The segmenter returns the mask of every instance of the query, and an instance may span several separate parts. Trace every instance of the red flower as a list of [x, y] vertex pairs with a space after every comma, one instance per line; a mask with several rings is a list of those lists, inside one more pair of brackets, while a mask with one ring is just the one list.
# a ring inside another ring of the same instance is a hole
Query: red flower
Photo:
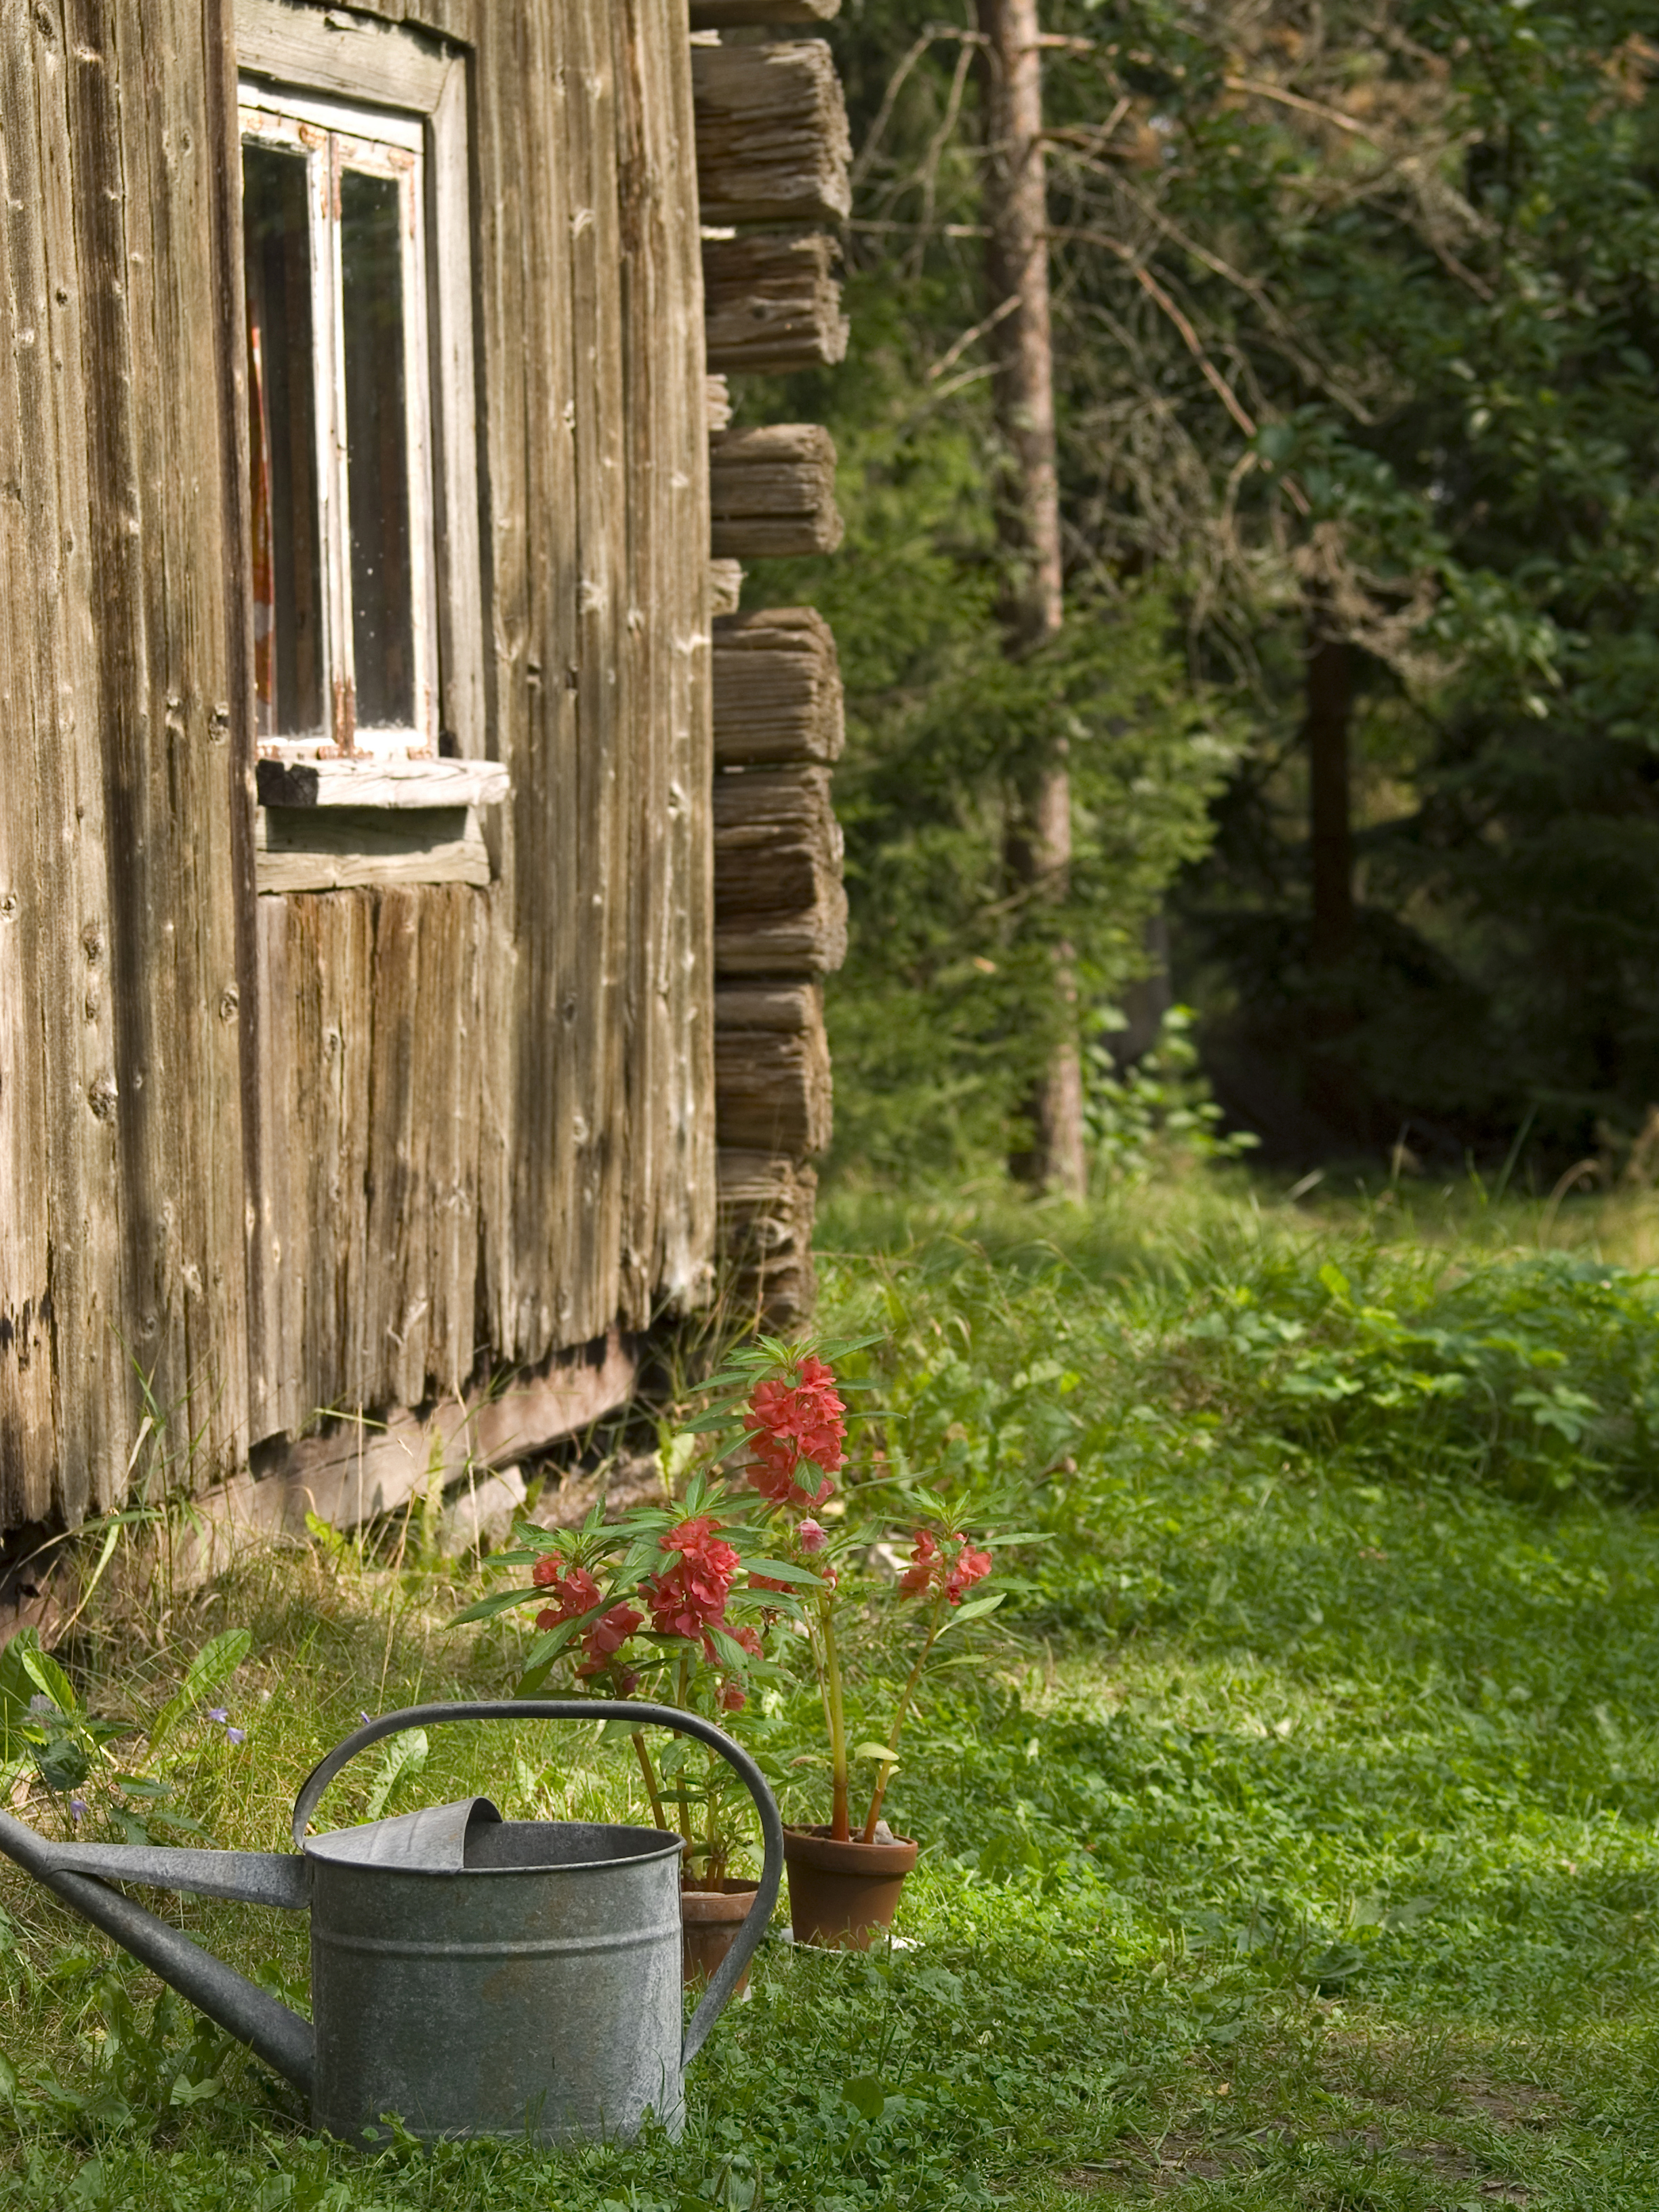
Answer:
[[[821, 1361], [811, 1356], [802, 1360], [793, 1383], [772, 1377], [756, 1384], [748, 1409], [748, 1441], [753, 1457], [749, 1476], [753, 1486], [772, 1501], [803, 1510], [821, 1504], [835, 1488], [829, 1478], [845, 1463], [845, 1406], [834, 1387], [833, 1371]], [[797, 1479], [801, 1466], [809, 1465], [824, 1479], [813, 1488]]]
[[779, 1579], [752, 1572], [748, 1577], [748, 1586], [752, 1589], [788, 1594], [792, 1588], [791, 1584]]
[[717, 1524], [708, 1516], [684, 1522], [660, 1538], [661, 1549], [678, 1554], [674, 1564], [644, 1585], [642, 1594], [650, 1609], [656, 1632], [702, 1642], [706, 1651], [710, 1650], [708, 1627], [722, 1622], [733, 1573], [740, 1564], [738, 1553], [716, 1534]]
[[729, 1584], [730, 1577], [739, 1563], [737, 1552], [716, 1534], [719, 1525], [711, 1516], [704, 1516], [684, 1522], [659, 1539], [661, 1549], [679, 1553], [685, 1562], [707, 1576], [722, 1577]]
[[591, 1661], [607, 1662], [643, 1624], [644, 1616], [635, 1607], [625, 1602], [619, 1602], [612, 1606], [581, 1635], [582, 1647]]
[[535, 1625], [539, 1631], [551, 1630], [592, 1610], [602, 1602], [602, 1594], [589, 1571], [578, 1567], [564, 1572], [552, 1554], [538, 1562], [532, 1578], [538, 1586], [550, 1589], [556, 1603], [538, 1614]]
[[899, 1589], [906, 1595], [920, 1595], [927, 1589], [933, 1583], [939, 1547], [936, 1540], [930, 1532], [920, 1529], [915, 1532], [912, 1557], [913, 1564], [899, 1577]]
[[759, 1660], [763, 1655], [763, 1644], [759, 1632], [750, 1624], [728, 1625], [726, 1631], [750, 1656]]
[[816, 1519], [808, 1518], [799, 1522], [797, 1533], [801, 1548], [805, 1553], [815, 1553], [824, 1549], [829, 1540], [827, 1533]]
[[954, 1606], [960, 1603], [963, 1592], [989, 1573], [993, 1565], [993, 1556], [988, 1552], [975, 1549], [965, 1541], [947, 1578], [946, 1592], [950, 1603]]
[[717, 1705], [721, 1712], [735, 1712], [742, 1710], [747, 1702], [747, 1693], [737, 1682], [728, 1680], [721, 1682], [717, 1693]]
[[992, 1553], [976, 1548], [961, 1534], [947, 1535], [945, 1544], [958, 1547], [953, 1558], [942, 1550], [937, 1539], [927, 1530], [915, 1531], [911, 1565], [900, 1575], [898, 1586], [902, 1595], [919, 1595], [933, 1591], [944, 1594], [953, 1607], [960, 1604], [963, 1592], [991, 1571], [994, 1563]]

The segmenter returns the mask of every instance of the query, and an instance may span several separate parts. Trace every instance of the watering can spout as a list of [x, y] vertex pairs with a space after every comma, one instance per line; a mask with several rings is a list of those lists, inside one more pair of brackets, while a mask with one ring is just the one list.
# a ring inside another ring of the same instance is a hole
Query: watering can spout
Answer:
[[0, 1850], [52, 1890], [63, 1902], [106, 1934], [217, 2024], [245, 2044], [309, 2099], [314, 2069], [314, 2035], [310, 2024], [177, 1929], [107, 1884], [119, 1881], [301, 1910], [309, 1900], [309, 1869], [301, 1856], [62, 1844], [41, 1837], [10, 1815], [0, 1813]]

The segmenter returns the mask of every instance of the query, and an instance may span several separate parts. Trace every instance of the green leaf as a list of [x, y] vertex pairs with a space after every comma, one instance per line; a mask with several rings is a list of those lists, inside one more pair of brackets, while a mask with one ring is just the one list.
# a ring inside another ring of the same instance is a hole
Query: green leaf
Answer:
[[940, 1638], [950, 1631], [994, 1610], [1005, 1601], [1008, 1593], [1004, 1590], [965, 1601], [950, 1614], [939, 1632]]
[[246, 1656], [252, 1641], [250, 1632], [240, 1628], [226, 1631], [206, 1644], [193, 1659], [179, 1692], [163, 1706], [149, 1732], [149, 1743], [152, 1753], [183, 1717], [202, 1704], [233, 1674]]
[[1346, 1299], [1349, 1296], [1351, 1285], [1348, 1279], [1334, 1263], [1327, 1262], [1318, 1270], [1318, 1279], [1334, 1297]]
[[210, 2076], [201, 2081], [191, 2081], [180, 2078], [173, 2082], [168, 2099], [169, 2106], [187, 2107], [213, 2100], [222, 2094], [223, 2086], [218, 2076]]
[[790, 1563], [762, 1557], [754, 1557], [744, 1561], [744, 1565], [751, 1574], [761, 1574], [771, 1579], [808, 1588], [822, 1587], [823, 1576]]
[[74, 1715], [79, 1709], [79, 1701], [70, 1682], [60, 1667], [36, 1644], [24, 1646], [19, 1655], [23, 1668], [38, 1691], [43, 1694], [65, 1716]]
[[50, 1790], [60, 1792], [76, 1789], [87, 1779], [90, 1768], [83, 1749], [72, 1737], [64, 1736], [35, 1751], [34, 1759], [41, 1778]]
[[471, 1604], [453, 1616], [447, 1626], [451, 1628], [491, 1618], [531, 1599], [544, 1597], [544, 1591], [533, 1585], [495, 1593]]
[[854, 1747], [854, 1755], [858, 1758], [877, 1760], [896, 1767], [899, 1762], [899, 1755], [894, 1748], [872, 1741], [860, 1741]]
[[842, 2097], [866, 2120], [874, 2120], [880, 2118], [887, 2101], [886, 2093], [879, 2078], [872, 2075], [863, 2075], [853, 2078], [843, 2085]]
[[403, 1780], [415, 1777], [424, 1767], [428, 1755], [428, 1743], [425, 1730], [417, 1728], [398, 1735], [387, 1743], [375, 1779], [370, 1789], [363, 1816], [367, 1822], [380, 1820], [392, 1793]]
[[878, 1332], [851, 1339], [837, 1340], [817, 1347], [815, 1355], [827, 1364], [830, 1364], [855, 1352], [887, 1341], [886, 1332]]
[[711, 1624], [708, 1632], [717, 1654], [728, 1669], [741, 1674], [745, 1673], [750, 1662], [750, 1656], [732, 1637], [719, 1626]]
[[720, 1431], [736, 1425], [737, 1416], [734, 1411], [708, 1413], [680, 1424], [680, 1433], [693, 1436]]

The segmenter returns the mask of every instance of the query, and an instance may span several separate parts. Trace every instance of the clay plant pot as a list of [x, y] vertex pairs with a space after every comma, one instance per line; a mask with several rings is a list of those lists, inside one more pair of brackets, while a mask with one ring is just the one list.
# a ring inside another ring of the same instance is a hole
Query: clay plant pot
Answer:
[[[725, 1879], [715, 1883], [681, 1887], [684, 1978], [686, 1987], [708, 1981], [730, 1950], [757, 1895], [758, 1882]], [[734, 1995], [742, 1996], [748, 1987], [747, 1970], [739, 1978]]]
[[891, 1927], [904, 1879], [915, 1865], [920, 1846], [911, 1839], [866, 1844], [860, 1839], [836, 1841], [824, 1826], [785, 1828], [785, 1846], [793, 1934], [797, 1943], [838, 1948], [867, 1949], [873, 1937]]

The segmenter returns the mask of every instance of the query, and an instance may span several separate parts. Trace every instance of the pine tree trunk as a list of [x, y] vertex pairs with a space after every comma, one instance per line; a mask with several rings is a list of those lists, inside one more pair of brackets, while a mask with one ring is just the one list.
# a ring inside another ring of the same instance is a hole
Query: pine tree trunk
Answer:
[[[999, 428], [1009, 465], [999, 503], [1000, 530], [1012, 559], [1012, 577], [1005, 616], [1010, 653], [1028, 653], [1059, 629], [1062, 618], [1062, 573], [1055, 438], [1037, 0], [979, 0], [979, 24], [986, 39], [987, 272], [996, 375], [994, 388]], [[1056, 1046], [1028, 1108], [1033, 1148], [1010, 1163], [1024, 1179], [1080, 1199], [1087, 1189], [1080, 1066], [1073, 1030]], [[1020, 799], [1020, 813], [1007, 839], [1007, 858], [1015, 878], [1055, 901], [1065, 897], [1073, 848], [1069, 778], [1063, 750], [1039, 766]], [[1075, 998], [1069, 956], [1060, 948], [1060, 992], [1069, 1006]]]

